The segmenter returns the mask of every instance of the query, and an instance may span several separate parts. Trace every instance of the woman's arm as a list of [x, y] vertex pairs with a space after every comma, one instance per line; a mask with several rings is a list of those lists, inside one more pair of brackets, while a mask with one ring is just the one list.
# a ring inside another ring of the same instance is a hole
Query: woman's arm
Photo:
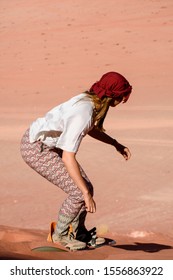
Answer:
[[130, 150], [126, 147], [121, 144], [115, 139], [111, 137], [107, 134], [98, 130], [98, 129], [93, 128], [93, 129], [87, 134], [94, 138], [98, 140], [107, 144], [109, 144], [115, 147], [119, 153], [121, 153], [126, 160], [130, 159], [131, 155]]
[[92, 196], [89, 191], [83, 178], [81, 175], [78, 163], [75, 156], [75, 153], [66, 151], [63, 151], [62, 158], [62, 160], [64, 163], [70, 176], [73, 180], [79, 189], [80, 189], [83, 194], [86, 206], [86, 210], [89, 212], [93, 212], [92, 213], [96, 211], [96, 206], [95, 202], [92, 197]]
[[107, 144], [113, 145], [114, 147], [114, 143], [115, 139], [114, 139], [107, 134], [98, 130], [98, 129], [93, 128], [92, 130], [88, 132], [88, 136], [89, 135], [94, 138]]

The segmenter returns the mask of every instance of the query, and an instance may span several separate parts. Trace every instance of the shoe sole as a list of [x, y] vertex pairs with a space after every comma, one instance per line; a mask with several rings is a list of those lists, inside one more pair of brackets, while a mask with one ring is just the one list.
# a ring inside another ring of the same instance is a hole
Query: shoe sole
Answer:
[[73, 247], [73, 245], [65, 242], [61, 242], [55, 241], [56, 242], [53, 241], [54, 244], [58, 245], [58, 248], [64, 249], [64, 248], [69, 250], [72, 251], [84, 250], [86, 247], [82, 246]]

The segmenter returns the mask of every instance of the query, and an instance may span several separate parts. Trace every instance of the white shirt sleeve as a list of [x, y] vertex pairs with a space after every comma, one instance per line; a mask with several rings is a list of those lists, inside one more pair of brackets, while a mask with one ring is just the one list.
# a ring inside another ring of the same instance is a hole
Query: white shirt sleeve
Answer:
[[78, 114], [80, 113], [76, 114], [73, 114], [68, 116], [64, 121], [64, 128], [62, 133], [59, 138], [57, 142], [56, 147], [70, 152], [77, 152], [83, 137], [85, 136], [92, 127], [92, 117], [88, 115], [83, 116], [83, 114]]

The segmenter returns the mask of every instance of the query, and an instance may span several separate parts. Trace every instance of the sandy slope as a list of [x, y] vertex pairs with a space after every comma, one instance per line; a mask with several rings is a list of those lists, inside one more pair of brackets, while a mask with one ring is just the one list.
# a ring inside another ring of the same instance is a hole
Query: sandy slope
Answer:
[[[0, 192], [1, 256], [5, 258], [59, 258], [128, 259], [173, 258], [173, 252], [170, 248], [173, 243], [173, 189], [172, 158], [173, 136], [173, 98], [171, 93], [172, 83], [172, 16], [173, 5], [171, 0], [134, 0], [130, 1], [124, 0], [94, 0], [90, 6], [89, 1], [78, 0], [50, 1], [46, 0], [14, 1], [1, 0], [0, 9], [0, 62], [0, 122], [1, 183]], [[58, 254], [39, 255], [30, 251], [33, 242], [44, 244], [50, 221], [56, 220], [58, 210], [65, 196], [64, 194], [27, 167], [20, 157], [19, 148], [21, 136], [32, 120], [40, 116], [53, 106], [86, 89], [104, 73], [112, 70], [119, 71], [127, 77], [133, 86], [133, 94], [128, 103], [110, 111], [105, 123], [106, 131], [132, 150], [132, 159], [126, 163], [116, 151], [88, 137], [84, 139], [78, 154], [79, 161], [95, 186], [95, 197], [97, 204], [97, 213], [88, 217], [87, 223], [88, 227], [97, 226], [102, 235], [116, 237], [117, 243], [116, 248], [100, 248], [94, 251], [88, 251], [85, 256], [80, 252], [68, 255]], [[154, 253], [145, 252], [148, 247], [145, 243], [163, 244], [157, 246]], [[138, 241], [140, 245], [133, 245]]]
[[[113, 239], [117, 241], [117, 244], [111, 246], [107, 244], [101, 247], [97, 248], [89, 248], [85, 250], [71, 252], [73, 251], [62, 252], [52, 251], [52, 247], [55, 248], [60, 248], [56, 245], [45, 241], [47, 237], [47, 232], [38, 230], [25, 230], [14, 228], [7, 227], [3, 226], [0, 232], [1, 236], [0, 247], [0, 259], [47, 259], [64, 259], [85, 260], [95, 260], [100, 259], [111, 260], [115, 259], [126, 260], [134, 259], [159, 260], [161, 259], [170, 260], [172, 259], [173, 242], [168, 236], [158, 235], [150, 233], [144, 233], [146, 238], [127, 235], [107, 234], [107, 238]], [[40, 247], [42, 248], [43, 251], [40, 251]]]

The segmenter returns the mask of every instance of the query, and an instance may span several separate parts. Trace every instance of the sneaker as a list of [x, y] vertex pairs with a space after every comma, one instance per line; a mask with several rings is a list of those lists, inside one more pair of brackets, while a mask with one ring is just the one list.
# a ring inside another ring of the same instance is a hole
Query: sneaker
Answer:
[[57, 233], [53, 233], [52, 237], [52, 241], [55, 243], [59, 243], [59, 244], [64, 246], [66, 248], [70, 249], [72, 251], [85, 249], [86, 247], [86, 243], [78, 240], [73, 238], [75, 237], [72, 234], [68, 235], [61, 236], [56, 234]]
[[93, 247], [96, 247], [105, 243], [106, 242], [105, 238], [99, 237], [92, 237], [92, 239], [86, 244]]

